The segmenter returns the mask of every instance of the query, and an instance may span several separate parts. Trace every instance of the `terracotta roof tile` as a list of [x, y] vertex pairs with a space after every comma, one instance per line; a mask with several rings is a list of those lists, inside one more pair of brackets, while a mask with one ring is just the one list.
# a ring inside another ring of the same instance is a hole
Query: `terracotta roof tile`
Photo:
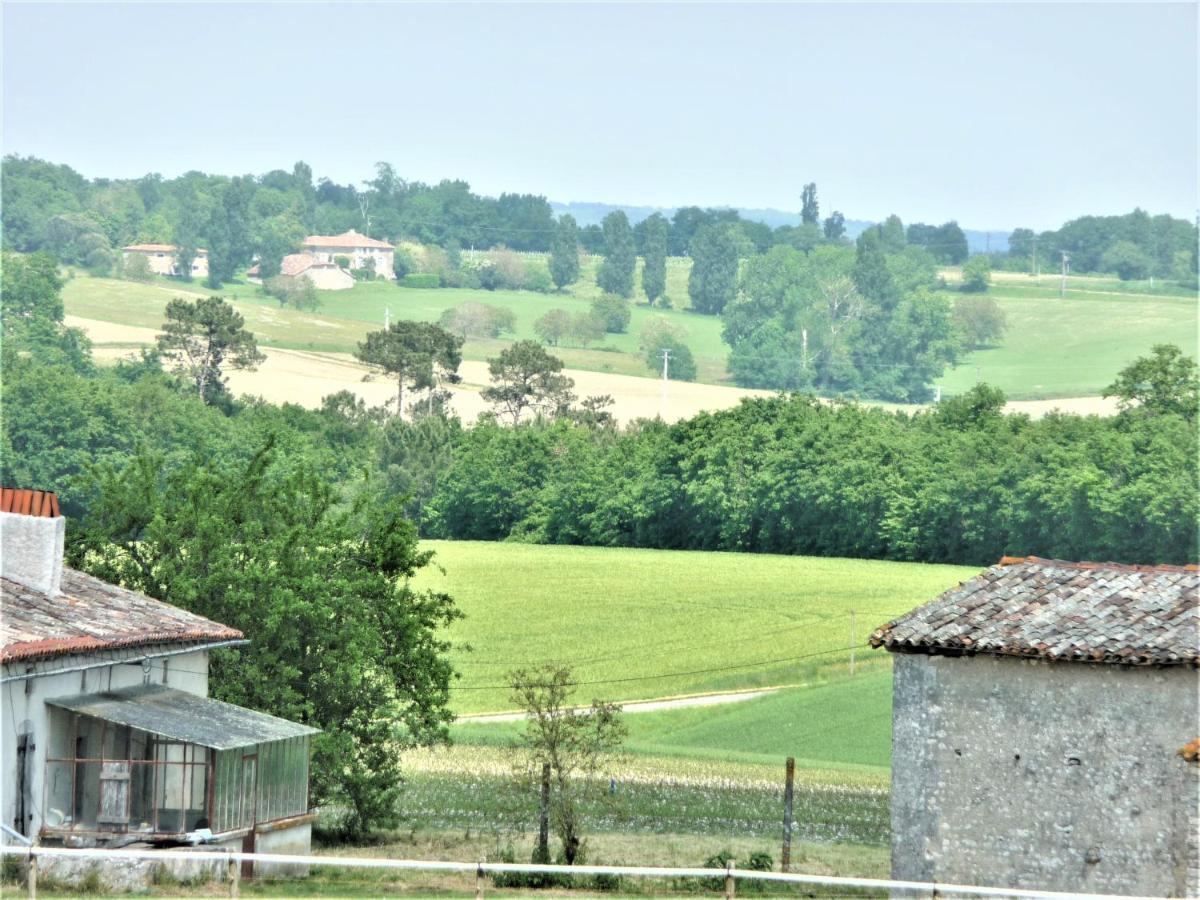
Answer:
[[242, 632], [136, 592], [112, 585], [76, 570], [64, 567], [59, 595], [52, 597], [8, 579], [0, 578], [0, 663], [32, 661], [76, 653], [168, 643], [232, 640], [243, 638]]
[[314, 266], [315, 260], [311, 255], [302, 253], [285, 255], [281, 261], [280, 270], [280, 274], [286, 276], [296, 276], [301, 274]]
[[1110, 563], [1078, 563], [1044, 559], [1004, 557], [1001, 563], [872, 633], [870, 644], [899, 652], [938, 653], [979, 653], [1135, 665], [1200, 665], [1200, 570], [1195, 566], [1139, 566]]
[[[176, 245], [157, 243], [147, 243], [130, 245], [121, 248], [125, 251], [154, 252], [158, 252], [175, 253], [178, 249]], [[207, 255], [207, 249], [197, 249], [196, 252], [199, 256]]]
[[328, 236], [322, 235], [311, 235], [305, 238], [303, 243], [305, 247], [334, 248], [348, 249], [355, 248], [371, 248], [393, 250], [393, 246], [383, 241], [377, 240], [361, 234], [352, 229], [339, 235]]
[[57, 518], [60, 514], [58, 499], [54, 492], [14, 488], [0, 488], [0, 512], [41, 517]]

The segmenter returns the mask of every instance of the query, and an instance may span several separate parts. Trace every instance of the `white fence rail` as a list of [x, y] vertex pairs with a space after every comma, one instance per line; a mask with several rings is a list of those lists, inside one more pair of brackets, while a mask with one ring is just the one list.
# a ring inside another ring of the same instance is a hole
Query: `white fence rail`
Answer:
[[815, 875], [738, 869], [731, 864], [726, 869], [589, 865], [569, 866], [514, 863], [441, 861], [259, 853], [218, 850], [209, 853], [193, 850], [80, 849], [36, 846], [29, 847], [0, 845], [0, 856], [15, 857], [28, 863], [29, 897], [36, 897], [37, 859], [67, 858], [106, 861], [132, 860], [197, 862], [198, 858], [225, 861], [228, 867], [230, 896], [237, 897], [239, 890], [239, 862], [254, 862], [269, 864], [462, 873], [476, 876], [476, 897], [483, 897], [485, 876], [490, 874], [515, 873], [571, 875], [602, 875], [635, 878], [699, 878], [723, 880], [727, 899], [735, 896], [736, 881], [752, 881], [874, 890], [881, 892], [903, 892], [936, 897], [1000, 897], [1027, 900], [1148, 900], [1124, 895], [1106, 895], [953, 884]]

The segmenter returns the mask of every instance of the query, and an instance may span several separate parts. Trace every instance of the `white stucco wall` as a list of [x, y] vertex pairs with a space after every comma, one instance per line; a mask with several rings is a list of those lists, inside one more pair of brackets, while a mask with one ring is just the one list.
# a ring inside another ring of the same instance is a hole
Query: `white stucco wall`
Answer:
[[356, 282], [348, 272], [338, 268], [314, 267], [305, 271], [300, 277], [309, 279], [316, 288], [324, 290], [345, 290], [353, 288]]
[[[140, 657], [174, 649], [166, 646], [149, 646], [127, 654], [136, 662], [107, 664], [87, 670], [40, 675], [30, 679], [0, 683], [0, 820], [12, 826], [17, 808], [17, 748], [19, 734], [30, 734], [33, 747], [28, 770], [30, 788], [27, 812], [33, 817], [27, 821], [26, 834], [35, 835], [43, 824], [45, 763], [48, 746], [49, 715], [45, 700], [139, 685], [148, 681], [207, 697], [208, 685], [208, 652], [198, 651], [149, 660], [148, 674], [142, 667]], [[106, 656], [80, 654], [34, 665], [41, 668], [79, 666], [108, 661]], [[26, 672], [23, 664], [0, 667], [0, 673], [5, 678]]]

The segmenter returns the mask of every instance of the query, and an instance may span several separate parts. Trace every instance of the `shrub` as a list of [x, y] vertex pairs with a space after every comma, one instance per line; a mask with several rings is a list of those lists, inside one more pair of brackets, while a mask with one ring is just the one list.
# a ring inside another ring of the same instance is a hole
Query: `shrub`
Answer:
[[989, 258], [984, 255], [976, 254], [967, 260], [962, 269], [962, 282], [961, 289], [965, 292], [979, 293], [987, 290], [991, 280], [991, 266]]
[[534, 330], [543, 341], [553, 346], [557, 346], [561, 341], [572, 333], [572, 315], [566, 310], [558, 308], [548, 311], [534, 323]]
[[524, 281], [525, 289], [541, 293], [551, 293], [554, 289], [554, 284], [548, 269], [542, 264], [535, 262], [530, 262], [525, 265]]
[[602, 321], [606, 332], [615, 333], [624, 333], [628, 327], [631, 317], [631, 305], [629, 301], [619, 296], [612, 294], [606, 294], [593, 300], [591, 307], [592, 313]]
[[264, 282], [263, 289], [268, 295], [277, 299], [281, 307], [290, 307], [300, 310], [314, 310], [319, 308], [320, 304], [316, 289], [312, 281], [305, 277], [281, 276], [273, 276]]
[[351, 269], [351, 260], [349, 256], [343, 255], [338, 255], [334, 257], [334, 263], [339, 267], [343, 269]]
[[516, 316], [511, 310], [474, 302], [468, 302], [444, 311], [439, 319], [439, 324], [444, 328], [463, 337], [483, 337], [494, 338], [505, 332], [516, 331]]
[[575, 314], [571, 318], [570, 334], [573, 340], [580, 346], [585, 347], [589, 344], [603, 339], [606, 332], [605, 322], [593, 312]]
[[504, 247], [499, 247], [487, 253], [487, 261], [490, 262], [494, 281], [494, 289], [503, 289], [518, 290], [523, 288], [525, 284], [525, 266], [520, 256], [515, 252]]
[[398, 284], [404, 287], [413, 288], [436, 288], [440, 287], [440, 279], [439, 275], [431, 273], [408, 273], [398, 280]]
[[416, 271], [417, 267], [413, 255], [405, 248], [401, 247], [397, 247], [394, 252], [393, 265], [393, 272], [396, 278], [402, 278], [411, 272]]
[[955, 302], [953, 313], [954, 323], [962, 341], [967, 348], [976, 348], [999, 342], [1006, 328], [1006, 317], [1004, 311], [992, 297], [958, 297]]
[[152, 280], [153, 275], [147, 258], [142, 253], [132, 253], [124, 261], [122, 268], [122, 274], [125, 279], [138, 282], [147, 282]]

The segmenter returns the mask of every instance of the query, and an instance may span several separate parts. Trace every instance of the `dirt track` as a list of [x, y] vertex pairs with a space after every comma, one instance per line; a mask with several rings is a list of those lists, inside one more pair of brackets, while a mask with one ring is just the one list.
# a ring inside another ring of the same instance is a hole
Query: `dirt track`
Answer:
[[[293, 402], [315, 409], [324, 396], [347, 389], [375, 407], [394, 400], [395, 389], [391, 382], [374, 374], [347, 354], [332, 354], [264, 347], [267, 359], [255, 372], [229, 372], [230, 387], [236, 394], [251, 394], [276, 403]], [[774, 392], [685, 382], [670, 382], [664, 404], [660, 379], [577, 370], [564, 370], [575, 382], [575, 392], [581, 397], [606, 393], [614, 398], [613, 414], [622, 422], [658, 416], [669, 422], [734, 406], [744, 397], [769, 396]], [[112, 361], [131, 354], [130, 344], [150, 345], [155, 341], [155, 330], [68, 316], [65, 324], [85, 329], [95, 344], [96, 359]], [[468, 423], [488, 408], [478, 391], [489, 382], [486, 362], [464, 361], [460, 369], [464, 384], [452, 388], [452, 407]], [[1097, 396], [1037, 401], [1010, 401], [1005, 409], [1039, 417], [1055, 409], [1073, 413], [1107, 415], [1116, 411], [1115, 402]]]

